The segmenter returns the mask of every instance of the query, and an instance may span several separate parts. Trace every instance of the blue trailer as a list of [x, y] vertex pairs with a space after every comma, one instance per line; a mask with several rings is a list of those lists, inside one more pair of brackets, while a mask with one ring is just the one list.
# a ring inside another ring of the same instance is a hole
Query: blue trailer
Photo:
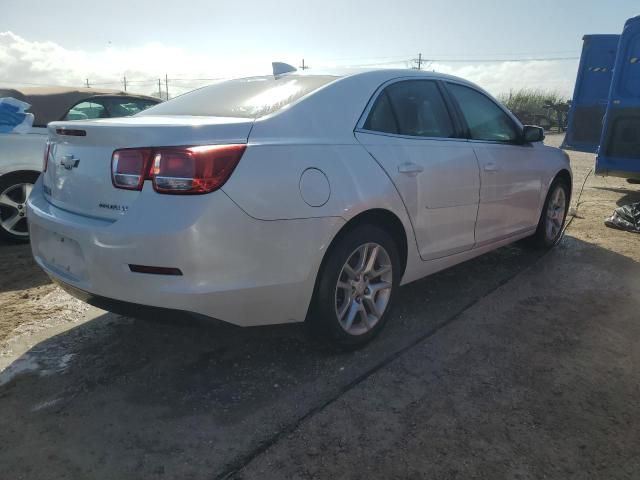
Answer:
[[627, 20], [618, 47], [606, 113], [604, 119], [604, 125], [596, 162], [596, 174], [640, 180], [640, 16]]
[[629, 179], [640, 179], [640, 16], [629, 19], [626, 23], [622, 35], [587, 35], [583, 38], [584, 42], [569, 118], [567, 133], [562, 148], [593, 153], [597, 153], [595, 173], [601, 175], [622, 177]]
[[610, 88], [613, 76], [613, 71], [620, 35], [584, 35], [583, 40], [583, 47], [571, 107], [568, 114], [568, 126], [564, 142], [563, 148], [585, 152], [596, 153], [599, 145], [602, 132], [603, 119], [607, 108]]

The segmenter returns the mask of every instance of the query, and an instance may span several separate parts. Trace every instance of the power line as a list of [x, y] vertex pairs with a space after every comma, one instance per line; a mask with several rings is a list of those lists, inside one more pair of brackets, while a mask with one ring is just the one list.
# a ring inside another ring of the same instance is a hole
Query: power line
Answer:
[[[471, 58], [475, 55], [480, 57], [481, 59], [485, 57], [496, 57], [505, 56], [510, 58], [513, 57], [532, 57], [536, 58], [567, 54], [575, 54], [576, 50], [574, 49], [566, 49], [566, 50], [527, 52], [487, 52], [474, 54], [472, 53], [457, 54], [451, 53], [432, 53], [431, 56], [436, 57], [453, 59], [453, 57]], [[345, 60], [361, 60], [370, 61], [381, 60], [400, 59], [411, 58], [410, 54], [405, 55], [385, 56], [370, 56], [348, 57], [325, 58], [321, 59], [325, 62], [331, 62]]]
[[495, 58], [489, 59], [444, 59], [430, 58], [429, 60], [434, 62], [449, 63], [489, 63], [512, 62], [529, 62], [552, 61], [561, 61], [578, 60], [580, 59], [579, 55], [574, 57], [556, 57], [534, 58], [517, 58], [499, 59]]

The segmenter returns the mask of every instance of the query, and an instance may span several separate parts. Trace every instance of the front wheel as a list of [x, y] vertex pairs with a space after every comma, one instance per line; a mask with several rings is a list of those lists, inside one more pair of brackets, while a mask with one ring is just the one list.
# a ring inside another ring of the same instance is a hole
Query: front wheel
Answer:
[[29, 234], [26, 215], [26, 201], [39, 174], [35, 172], [17, 172], [6, 175], [0, 179], [0, 237], [15, 242], [26, 242], [29, 238]]
[[543, 248], [549, 248], [555, 245], [559, 240], [562, 234], [568, 210], [570, 196], [569, 191], [569, 187], [565, 181], [557, 177], [552, 183], [549, 189], [541, 214], [536, 232], [531, 238], [531, 241], [535, 246]]
[[319, 274], [318, 285], [312, 306], [310, 321], [336, 344], [342, 347], [355, 348], [364, 345], [380, 332], [388, 317], [400, 274], [400, 261], [397, 247], [392, 237], [385, 231], [373, 225], [363, 225], [348, 232], [340, 238], [327, 254], [328, 256]]

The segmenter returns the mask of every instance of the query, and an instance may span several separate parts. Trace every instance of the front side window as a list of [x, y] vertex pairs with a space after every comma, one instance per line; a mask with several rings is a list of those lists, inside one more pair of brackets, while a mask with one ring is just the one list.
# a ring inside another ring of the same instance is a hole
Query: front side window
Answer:
[[455, 84], [448, 84], [448, 88], [451, 93], [458, 103], [465, 119], [472, 139], [477, 140], [507, 142], [513, 142], [517, 140], [518, 136], [518, 132], [513, 121], [497, 104], [481, 93], [471, 88]]
[[410, 136], [427, 137], [440, 137], [447, 138], [455, 136], [455, 131], [446, 106], [435, 81], [415, 80], [408, 80], [390, 84], [379, 96], [364, 126], [365, 129]]

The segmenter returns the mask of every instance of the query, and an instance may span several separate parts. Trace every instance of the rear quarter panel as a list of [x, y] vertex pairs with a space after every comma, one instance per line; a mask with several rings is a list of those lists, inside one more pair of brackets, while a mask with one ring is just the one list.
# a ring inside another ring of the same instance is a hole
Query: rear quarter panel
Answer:
[[[343, 145], [273, 144], [251, 144], [223, 190], [245, 213], [257, 219], [266, 220], [298, 219], [320, 217], [340, 217], [347, 222], [362, 212], [372, 209], [383, 209], [394, 213], [403, 225], [407, 239], [408, 251], [407, 267], [403, 281], [409, 281], [416, 278], [417, 273], [413, 273], [420, 263], [413, 230], [404, 205], [392, 182], [364, 148], [358, 144]], [[303, 172], [310, 168], [321, 170], [327, 178], [330, 188], [329, 198], [323, 205], [315, 207], [308, 205], [303, 198], [300, 189], [300, 180]]]
[[47, 137], [47, 128], [33, 128], [31, 132], [27, 134], [20, 134], [12, 133], [0, 134], [0, 176], [16, 171], [25, 170], [40, 172], [42, 168], [42, 162], [44, 149]]

